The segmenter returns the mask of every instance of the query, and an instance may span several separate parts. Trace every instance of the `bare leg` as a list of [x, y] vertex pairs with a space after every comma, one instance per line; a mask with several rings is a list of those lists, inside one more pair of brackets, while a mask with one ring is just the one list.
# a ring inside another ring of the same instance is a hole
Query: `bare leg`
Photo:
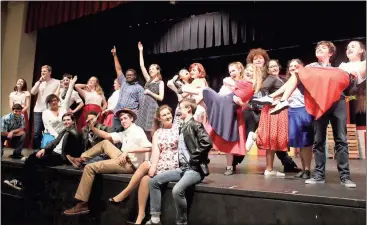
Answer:
[[140, 165], [133, 175], [128, 185], [123, 191], [113, 198], [114, 201], [117, 202], [123, 201], [125, 198], [129, 196], [129, 195], [141, 181], [141, 180], [148, 172], [150, 167], [149, 163], [145, 161], [145, 162]]
[[142, 221], [145, 217], [145, 210], [147, 202], [149, 195], [149, 185], [150, 177], [146, 175], [141, 179], [138, 191], [138, 201], [139, 209], [137, 219], [135, 223], [136, 224], [141, 224]]
[[306, 170], [310, 170], [312, 157], [312, 146], [308, 146], [308, 147], [301, 148], [301, 160], [303, 157], [302, 163], [303, 169]]
[[227, 167], [232, 167], [233, 163], [233, 155], [232, 154], [228, 154], [227, 152], [226, 156], [227, 162]]
[[266, 170], [271, 171], [273, 170], [273, 166], [275, 151], [267, 150], [266, 153], [266, 160], [267, 164], [266, 166]]

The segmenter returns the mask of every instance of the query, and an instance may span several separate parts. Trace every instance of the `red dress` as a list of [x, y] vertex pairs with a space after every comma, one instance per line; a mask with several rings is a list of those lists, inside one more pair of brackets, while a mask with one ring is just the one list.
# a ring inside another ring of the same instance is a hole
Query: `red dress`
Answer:
[[245, 145], [246, 141], [245, 136], [245, 123], [242, 108], [236, 105], [233, 101], [233, 96], [235, 95], [241, 98], [243, 102], [249, 101], [252, 97], [254, 93], [253, 87], [253, 83], [248, 81], [243, 80], [236, 82], [234, 92], [224, 96], [221, 96], [210, 88], [204, 89], [203, 93], [204, 101], [208, 109], [208, 124], [205, 126], [213, 142], [213, 148], [223, 152], [235, 155], [245, 155], [246, 153]]
[[305, 88], [304, 98], [305, 96], [305, 106], [308, 113], [314, 116], [316, 120], [320, 118], [335, 102], [339, 100], [342, 93], [348, 86], [350, 82], [348, 74], [344, 71], [340, 69], [336, 68], [327, 68], [309, 67], [305, 67], [298, 70], [299, 79]]

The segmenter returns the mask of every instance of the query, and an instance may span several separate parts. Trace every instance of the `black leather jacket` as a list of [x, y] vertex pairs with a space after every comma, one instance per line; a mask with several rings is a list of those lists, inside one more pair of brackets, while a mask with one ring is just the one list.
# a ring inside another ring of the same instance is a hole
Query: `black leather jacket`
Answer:
[[50, 142], [45, 148], [45, 153], [50, 154], [55, 148], [59, 143], [63, 136], [62, 149], [61, 155], [63, 159], [66, 159], [66, 155], [69, 154], [73, 156], [74, 157], [79, 157], [81, 154], [82, 147], [81, 143], [81, 135], [80, 135], [75, 127], [68, 129], [63, 129], [56, 139]]
[[[83, 147], [83, 152], [87, 151], [89, 149], [95, 145], [91, 145], [90, 141], [89, 143], [88, 135], [89, 131], [89, 127], [88, 126], [83, 129], [82, 137]], [[108, 133], [110, 133], [114, 132], [113, 128], [108, 126], [106, 126], [104, 125], [99, 123], [94, 126], [99, 130], [102, 130]], [[102, 138], [97, 136], [98, 135], [93, 135], [93, 143], [96, 144], [105, 139]]]
[[186, 146], [190, 153], [190, 160], [189, 164], [192, 169], [202, 173], [200, 163], [209, 164], [210, 160], [208, 158], [208, 154], [211, 149], [213, 145], [211, 140], [203, 125], [192, 118], [190, 120], [183, 124], [180, 130], [183, 134]]

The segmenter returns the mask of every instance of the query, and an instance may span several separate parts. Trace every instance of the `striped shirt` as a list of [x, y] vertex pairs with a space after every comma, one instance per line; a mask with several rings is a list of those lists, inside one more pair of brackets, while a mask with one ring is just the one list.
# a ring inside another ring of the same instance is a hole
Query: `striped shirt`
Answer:
[[1, 120], [1, 132], [8, 132], [21, 128], [25, 128], [25, 121], [24, 116], [22, 113], [19, 117], [15, 117], [13, 113], [9, 113], [11, 114], [4, 115]]
[[126, 79], [123, 73], [121, 73], [118, 78], [119, 82], [121, 86], [117, 103], [113, 111], [115, 113], [119, 110], [126, 108], [137, 111], [141, 105], [144, 99], [144, 89], [137, 81], [132, 83], [130, 83], [126, 82]]

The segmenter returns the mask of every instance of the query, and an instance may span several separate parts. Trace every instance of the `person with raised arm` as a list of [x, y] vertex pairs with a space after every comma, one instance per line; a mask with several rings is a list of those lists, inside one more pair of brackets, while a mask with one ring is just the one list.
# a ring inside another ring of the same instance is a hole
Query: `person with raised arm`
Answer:
[[[89, 80], [87, 84], [77, 84], [76, 83], [75, 88], [78, 92], [85, 102], [85, 106], [84, 106], [81, 114], [78, 121], [78, 131], [82, 132], [82, 130], [86, 125], [86, 115], [87, 115], [89, 111], [94, 111], [98, 113], [100, 113], [107, 108], [107, 102], [105, 98], [104, 93], [99, 83], [99, 81], [97, 77], [92, 76]], [[102, 122], [102, 117], [100, 117], [98, 122]]]
[[130, 68], [126, 70], [126, 77], [124, 74], [121, 65], [117, 56], [117, 51], [115, 45], [111, 51], [114, 61], [115, 68], [118, 80], [121, 86], [118, 99], [116, 106], [113, 111], [115, 115], [114, 117], [113, 126], [116, 132], [121, 131], [122, 127], [118, 115], [116, 115], [116, 112], [124, 108], [127, 108], [137, 113], [139, 109], [143, 103], [144, 99], [144, 88], [138, 83], [137, 78], [137, 74], [135, 70]]
[[164, 97], [164, 83], [162, 80], [161, 69], [158, 64], [151, 64], [149, 67], [149, 74], [144, 64], [143, 50], [143, 46], [141, 42], [138, 43], [139, 55], [139, 60], [141, 69], [146, 82], [144, 88], [144, 99], [143, 104], [139, 107], [138, 116], [136, 123], [139, 126], [143, 128], [150, 140], [152, 135], [151, 132], [153, 124], [154, 117], [157, 109], [158, 109], [158, 101], [162, 101]]
[[[83, 108], [84, 104], [77, 91], [73, 90], [69, 101], [69, 110], [68, 111], [74, 114], [76, 113]], [[70, 82], [72, 79], [72, 75], [65, 73], [62, 78], [62, 85], [60, 85], [58, 90], [57, 91], [56, 95], [59, 97], [61, 105], [62, 103], [63, 105], [63, 101], [65, 101], [66, 94], [68, 90]], [[77, 103], [78, 104], [76, 108], [75, 109], [71, 109], [70, 107], [75, 103]]]
[[60, 85], [60, 81], [51, 77], [52, 70], [51, 66], [45, 65], [41, 67], [41, 76], [39, 80], [35, 83], [30, 92], [34, 95], [38, 94], [36, 102], [34, 109], [34, 116], [33, 120], [34, 124], [34, 132], [33, 149], [39, 150], [41, 145], [42, 137], [42, 133], [44, 129], [44, 125], [42, 119], [42, 112], [46, 110], [47, 108], [46, 98], [51, 94], [55, 94]]

